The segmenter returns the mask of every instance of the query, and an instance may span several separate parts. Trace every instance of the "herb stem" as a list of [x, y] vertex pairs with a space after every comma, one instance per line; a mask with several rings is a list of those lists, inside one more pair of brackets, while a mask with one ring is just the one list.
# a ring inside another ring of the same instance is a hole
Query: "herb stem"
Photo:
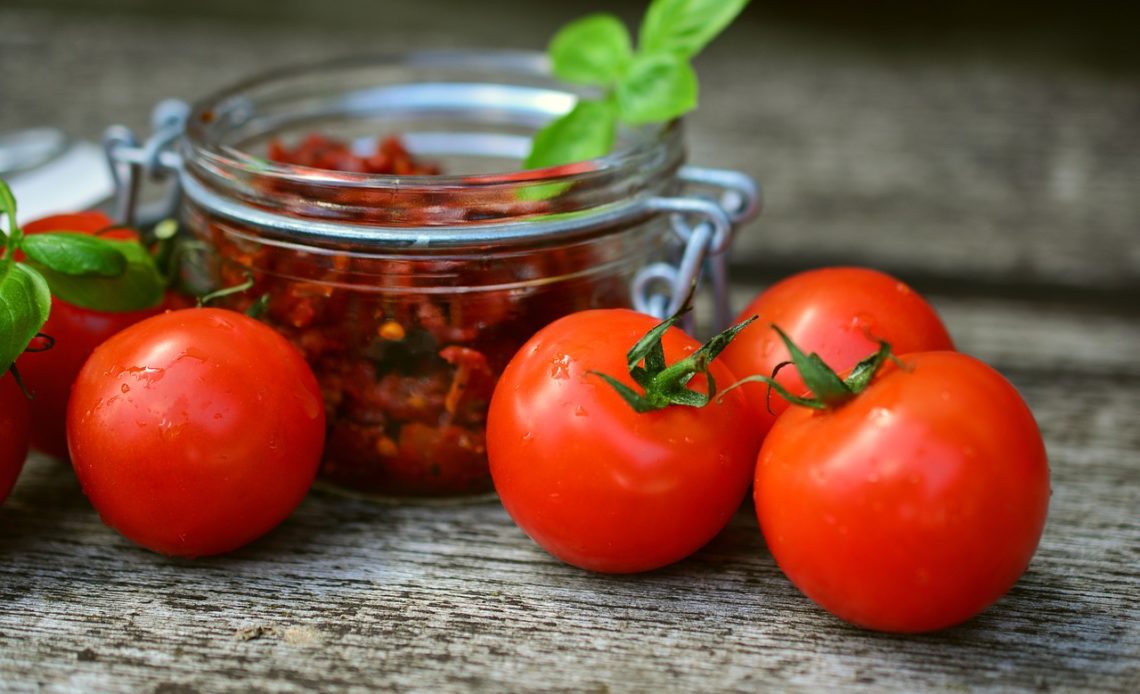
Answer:
[[9, 186], [6, 181], [0, 178], [0, 217], [7, 215], [9, 222], [9, 229], [3, 250], [2, 257], [6, 265], [10, 265], [13, 261], [16, 247], [20, 240], [22, 234], [17, 221], [17, 208], [15, 199]]

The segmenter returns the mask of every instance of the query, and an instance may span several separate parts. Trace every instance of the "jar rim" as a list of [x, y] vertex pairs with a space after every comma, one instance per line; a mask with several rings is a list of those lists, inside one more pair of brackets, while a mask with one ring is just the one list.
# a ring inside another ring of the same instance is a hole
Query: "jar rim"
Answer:
[[[501, 172], [464, 174], [420, 174], [413, 177], [399, 175], [340, 171], [271, 161], [211, 138], [209, 133], [219, 107], [259, 87], [322, 74], [336, 74], [345, 70], [388, 66], [481, 68], [500, 70], [506, 75], [550, 80], [547, 89], [571, 97], [570, 85], [559, 83], [550, 75], [549, 60], [545, 54], [532, 51], [486, 50], [427, 50], [346, 55], [313, 63], [298, 64], [267, 70], [224, 88], [195, 102], [187, 120], [184, 143], [192, 153], [227, 168], [251, 168], [266, 177], [305, 183], [325, 182], [339, 186], [378, 189], [391, 188], [404, 189], [410, 184], [423, 188], [447, 188], [540, 182], [544, 183], [573, 182], [583, 177], [611, 174], [641, 164], [667, 141], [679, 137], [680, 118], [665, 124], [648, 124], [629, 129], [637, 134], [630, 145], [582, 162], [586, 167], [561, 165]], [[553, 117], [561, 114], [556, 109], [547, 111]]]
[[[577, 236], [604, 233], [652, 214], [649, 202], [676, 189], [676, 176], [685, 159], [681, 118], [665, 124], [620, 128], [616, 150], [602, 157], [561, 167], [466, 175], [401, 175], [352, 173], [277, 163], [242, 149], [242, 144], [275, 137], [280, 133], [327, 123], [408, 122], [415, 136], [452, 144], [457, 140], [530, 141], [519, 133], [535, 131], [574, 106], [575, 100], [592, 92], [555, 80], [542, 53], [508, 51], [419, 51], [346, 56], [296, 68], [280, 68], [249, 78], [195, 103], [181, 141], [180, 185], [189, 202], [211, 214], [259, 229], [267, 236], [319, 245], [344, 244], [421, 249], [507, 243], [559, 242]], [[492, 149], [475, 155], [507, 159], [524, 158]]]

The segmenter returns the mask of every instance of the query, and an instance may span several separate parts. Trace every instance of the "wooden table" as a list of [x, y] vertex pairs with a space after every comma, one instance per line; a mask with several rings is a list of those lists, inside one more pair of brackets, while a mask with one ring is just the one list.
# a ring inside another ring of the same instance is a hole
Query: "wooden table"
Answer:
[[[895, 272], [932, 297], [962, 349], [994, 363], [1021, 389], [1039, 420], [1049, 450], [1055, 491], [1038, 556], [1011, 593], [977, 619], [939, 634], [907, 637], [868, 633], [836, 621], [801, 596], [775, 567], [746, 508], [714, 542], [689, 560], [645, 576], [613, 577], [588, 574], [558, 563], [529, 542], [494, 501], [454, 506], [383, 506], [315, 491], [279, 530], [231, 556], [195, 561], [170, 560], [139, 549], [100, 524], [65, 465], [35, 458], [0, 515], [0, 690], [37, 691], [563, 690], [621, 691], [806, 689], [1140, 691], [1140, 262], [1140, 86], [1131, 65], [1109, 71], [1026, 41], [944, 41], [927, 48], [862, 34], [822, 33], [770, 18], [757, 8], [701, 58], [702, 110], [690, 120], [691, 161], [746, 170], [766, 185], [768, 208], [762, 219], [742, 232], [733, 264], [737, 305], [765, 284], [796, 269], [835, 262], [864, 263]], [[211, 1], [134, 12], [98, 13], [54, 1], [0, 6], [0, 131], [47, 124], [90, 138], [114, 121], [144, 128], [151, 104], [167, 95], [194, 98], [263, 67], [341, 53], [354, 46], [540, 46], [553, 27], [586, 9], [549, 3], [388, 3], [340, 2], [334, 17], [298, 19], [317, 10], [286, 7], [267, 21], [245, 6]]]

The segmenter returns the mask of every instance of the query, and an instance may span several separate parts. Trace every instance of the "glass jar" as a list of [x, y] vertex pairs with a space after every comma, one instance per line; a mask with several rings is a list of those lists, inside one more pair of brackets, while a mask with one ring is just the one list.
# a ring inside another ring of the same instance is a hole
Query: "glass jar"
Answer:
[[[494, 382], [515, 351], [538, 329], [562, 315], [582, 309], [633, 306], [661, 315], [679, 303], [684, 273], [695, 276], [710, 256], [726, 249], [735, 217], [717, 202], [681, 195], [689, 179], [733, 190], [736, 174], [686, 168], [681, 123], [621, 130], [614, 153], [588, 162], [532, 171], [517, 170], [535, 131], [570, 108], [581, 94], [549, 78], [542, 56], [516, 53], [422, 53], [390, 58], [359, 58], [273, 73], [235, 86], [200, 102], [185, 117], [176, 153], [164, 162], [178, 174], [184, 222], [213, 251], [208, 271], [216, 285], [233, 286], [252, 279], [252, 289], [226, 299], [234, 309], [263, 308], [262, 318], [303, 351], [324, 390], [328, 428], [321, 479], [351, 492], [388, 497], [435, 497], [477, 494], [491, 489], [483, 427]], [[397, 135], [415, 156], [438, 164], [444, 175], [410, 176], [333, 171], [270, 161], [269, 141], [296, 142], [312, 133], [330, 136], [369, 152], [380, 138]], [[754, 199], [737, 206], [736, 219], [754, 212]]]

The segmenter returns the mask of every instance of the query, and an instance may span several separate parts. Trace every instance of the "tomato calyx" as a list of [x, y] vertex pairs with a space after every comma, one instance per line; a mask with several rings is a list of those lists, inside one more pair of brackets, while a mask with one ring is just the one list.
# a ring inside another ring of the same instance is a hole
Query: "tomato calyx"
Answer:
[[[781, 328], [772, 323], [772, 328], [778, 334], [791, 356], [791, 360], [779, 363], [769, 376], [753, 375], [742, 379], [728, 388], [725, 393], [747, 383], [758, 382], [768, 384], [769, 412], [773, 412], [770, 406], [771, 391], [774, 390], [789, 403], [817, 410], [834, 409], [853, 399], [867, 387], [881, 366], [889, 359], [898, 363], [897, 357], [892, 353], [890, 343], [878, 339], [879, 349], [856, 364], [844, 380], [815, 352], [806, 355]], [[777, 373], [788, 365], [795, 365], [811, 397], [794, 395], [774, 379]]]
[[[595, 371], [588, 372], [604, 379], [636, 412], [643, 413], [661, 409], [673, 404], [699, 408], [708, 404], [716, 394], [717, 386], [709, 368], [712, 362], [736, 336], [742, 330], [758, 317], [754, 316], [731, 327], [712, 337], [693, 353], [671, 365], [666, 364], [662, 336], [676, 324], [689, 309], [687, 305], [676, 313], [650, 330], [627, 353], [627, 364], [630, 376], [643, 391], [639, 393], [610, 375]], [[707, 392], [700, 392], [687, 386], [697, 374], [704, 374], [707, 382]]]

